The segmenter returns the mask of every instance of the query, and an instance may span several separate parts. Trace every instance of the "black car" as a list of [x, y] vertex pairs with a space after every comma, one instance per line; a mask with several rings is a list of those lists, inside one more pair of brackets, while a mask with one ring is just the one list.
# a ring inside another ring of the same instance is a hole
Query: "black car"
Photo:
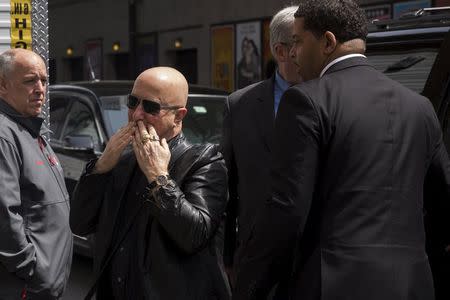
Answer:
[[448, 98], [450, 63], [450, 7], [445, 8], [434, 8], [424, 9], [404, 15], [398, 20], [376, 21], [371, 25], [367, 41], [367, 48], [366, 55], [371, 63], [376, 68], [391, 78], [401, 83], [412, 90], [425, 96], [433, 103], [444, 130], [447, 149], [449, 145], [448, 110]]
[[[86, 164], [90, 159], [100, 156], [105, 147], [108, 140], [118, 129], [126, 124], [128, 120], [127, 114], [126, 97], [132, 90], [133, 81], [98, 81], [96, 82], [81, 82], [51, 85], [49, 89], [50, 97], [50, 114], [51, 144], [62, 165], [69, 194], [71, 194]], [[190, 85], [189, 90], [189, 99], [187, 105], [188, 113], [183, 122], [183, 131], [187, 139], [193, 143], [202, 143], [207, 142], [218, 143], [221, 136], [222, 118], [227, 93], [223, 91], [205, 87]], [[91, 253], [92, 237], [84, 237], [74, 235], [75, 252], [90, 257]]]

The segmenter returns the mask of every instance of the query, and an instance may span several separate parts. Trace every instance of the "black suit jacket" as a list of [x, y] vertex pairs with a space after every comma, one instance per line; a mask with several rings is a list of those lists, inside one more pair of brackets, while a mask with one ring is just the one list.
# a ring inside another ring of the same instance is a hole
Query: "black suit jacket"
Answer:
[[230, 198], [228, 204], [225, 235], [225, 246], [224, 253], [225, 265], [232, 266], [235, 258], [238, 267], [239, 255], [253, 225], [255, 214], [261, 207], [264, 199], [270, 196], [270, 171], [268, 167], [274, 128], [274, 77], [249, 86], [235, 92], [228, 97], [226, 105], [223, 129], [222, 150], [228, 170]]
[[442, 191], [450, 200], [450, 163], [442, 139], [442, 133], [431, 103], [425, 98], [416, 94], [374, 69], [365, 58], [351, 58], [333, 65], [322, 78], [307, 82], [290, 89], [283, 96], [276, 121], [272, 173], [272, 196], [259, 216], [244, 256], [234, 299], [260, 299], [283, 270], [282, 263], [288, 250], [294, 246], [296, 259], [292, 268], [291, 299], [318, 299], [329, 300], [352, 299], [434, 299], [433, 284], [425, 248], [425, 237], [423, 219], [423, 186], [427, 172], [431, 170], [443, 182]]

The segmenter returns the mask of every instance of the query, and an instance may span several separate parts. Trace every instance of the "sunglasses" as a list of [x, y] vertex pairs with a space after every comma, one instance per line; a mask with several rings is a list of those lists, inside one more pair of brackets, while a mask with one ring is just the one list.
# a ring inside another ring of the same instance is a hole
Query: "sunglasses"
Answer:
[[145, 113], [151, 114], [154, 115], [158, 115], [162, 109], [167, 110], [174, 110], [184, 107], [182, 106], [161, 106], [160, 102], [153, 101], [155, 100], [140, 99], [137, 97], [130, 94], [131, 95], [128, 95], [127, 103], [127, 107], [130, 109], [134, 109], [138, 106], [141, 101], [142, 103], [142, 107]]

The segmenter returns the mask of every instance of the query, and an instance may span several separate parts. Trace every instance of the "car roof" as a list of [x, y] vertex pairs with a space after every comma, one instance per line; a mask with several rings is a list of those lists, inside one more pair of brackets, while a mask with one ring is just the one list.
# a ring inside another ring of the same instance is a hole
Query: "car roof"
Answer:
[[[53, 85], [54, 87], [61, 86], [71, 86], [82, 87], [90, 90], [99, 97], [102, 96], [109, 96], [116, 95], [119, 93], [129, 93], [132, 89], [134, 81], [130, 80], [98, 80], [94, 81], [77, 81], [61, 83]], [[202, 95], [214, 95], [227, 96], [229, 93], [225, 91], [218, 89], [200, 85], [189, 84], [189, 94]]]
[[417, 31], [417, 33], [448, 32], [450, 28], [450, 7], [439, 7], [435, 8], [429, 8], [421, 9], [403, 14], [400, 18], [396, 19], [382, 20], [374, 20], [369, 26], [369, 38], [375, 34], [385, 33], [385, 35], [401, 34], [405, 31], [411, 34]]
[[385, 20], [380, 21], [376, 20], [369, 24], [369, 33], [367, 37], [367, 51], [375, 51], [379, 50], [384, 51], [386, 46], [412, 47], [423, 46], [436, 48], [440, 46], [446, 35], [450, 30], [450, 7], [444, 7], [442, 8], [435, 8], [423, 9], [402, 15], [399, 19]]

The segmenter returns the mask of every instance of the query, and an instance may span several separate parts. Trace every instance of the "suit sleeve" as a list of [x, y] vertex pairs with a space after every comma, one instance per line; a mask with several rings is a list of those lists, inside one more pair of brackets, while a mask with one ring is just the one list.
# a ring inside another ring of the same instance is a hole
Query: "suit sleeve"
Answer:
[[266, 201], [264, 208], [258, 216], [255, 226], [242, 260], [241, 267], [238, 271], [236, 288], [234, 294], [234, 299], [264, 299], [278, 279], [283, 275], [290, 274], [292, 270], [292, 265], [288, 260], [297, 240], [300, 240], [306, 224], [312, 202], [318, 169], [320, 138], [320, 130], [318, 114], [311, 100], [298, 88], [290, 88], [282, 97], [275, 125], [275, 141], [273, 149], [271, 173], [272, 191], [272, 197]]
[[36, 258], [35, 247], [27, 238], [25, 233], [24, 222], [22, 215], [22, 208], [19, 177], [20, 179], [21, 159], [16, 147], [5, 139], [0, 138], [0, 234], [0, 264], [4, 266], [9, 272], [27, 281], [30, 279], [34, 271]]
[[237, 220], [237, 204], [238, 200], [237, 191], [237, 171], [234, 156], [232, 142], [231, 117], [230, 100], [231, 99], [227, 98], [224, 115], [222, 139], [220, 147], [223, 154], [228, 172], [228, 189], [229, 199], [226, 211], [225, 223], [224, 246], [224, 265], [228, 267], [233, 266], [233, 261], [236, 248], [237, 236], [236, 238]]

